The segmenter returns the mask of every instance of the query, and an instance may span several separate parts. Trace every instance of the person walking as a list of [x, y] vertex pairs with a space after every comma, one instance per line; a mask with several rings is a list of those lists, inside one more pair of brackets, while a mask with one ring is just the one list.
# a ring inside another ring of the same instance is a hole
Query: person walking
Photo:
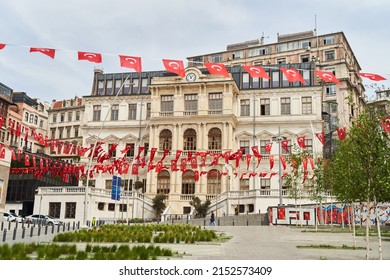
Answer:
[[213, 226], [211, 225], [215, 226], [215, 217], [213, 212], [212, 210], [210, 218], [210, 222], [209, 226]]

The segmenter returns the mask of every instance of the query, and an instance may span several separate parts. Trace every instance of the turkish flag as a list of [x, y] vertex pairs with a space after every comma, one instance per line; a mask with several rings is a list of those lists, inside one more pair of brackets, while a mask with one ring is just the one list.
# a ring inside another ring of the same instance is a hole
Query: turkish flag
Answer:
[[100, 63], [102, 62], [102, 58], [101, 54], [97, 53], [85, 52], [80, 52], [79, 50], [78, 55], [78, 60], [87, 60], [91, 62]]
[[119, 55], [120, 61], [120, 66], [122, 67], [131, 68], [135, 70], [137, 72], [142, 72], [142, 68], [141, 59], [140, 57], [129, 56]]
[[284, 151], [289, 152], [288, 145], [288, 144], [290, 140], [288, 139], [284, 140], [281, 141], [281, 146], [283, 150], [286, 150]]
[[265, 148], [265, 152], [270, 153], [272, 148], [273, 142], [270, 142], [266, 144]]
[[155, 169], [156, 173], [160, 173], [162, 170], [162, 161], [159, 161], [156, 166]]
[[362, 77], [367, 78], [371, 80], [376, 81], [386, 80], [387, 79], [379, 75], [370, 73], [357, 73]]
[[2, 128], [5, 118], [2, 116], [0, 116], [0, 130]]
[[25, 154], [25, 166], [30, 166], [30, 158], [28, 154], [26, 152]]
[[384, 131], [388, 133], [390, 133], [390, 116], [386, 117], [380, 120], [381, 123]]
[[264, 78], [269, 80], [270, 78], [267, 72], [260, 66], [249, 66], [243, 65], [245, 66], [242, 66], [249, 74], [253, 79], [255, 77], [260, 78]]
[[182, 158], [181, 161], [180, 168], [183, 173], [185, 173], [187, 170], [187, 160], [186, 158]]
[[230, 74], [228, 73], [226, 68], [224, 64], [216, 63], [205, 63], [205, 65], [211, 75], [212, 74], [217, 75], [225, 77], [230, 78]]
[[0, 153], [0, 159], [4, 159], [5, 157], [5, 146], [3, 146], [2, 148], [1, 146]]
[[340, 140], [344, 140], [346, 137], [346, 129], [345, 127], [343, 128], [337, 128], [337, 130], [338, 136]]
[[155, 154], [157, 150], [157, 148], [151, 148], [151, 151], [149, 161], [152, 162], [154, 160]]
[[199, 181], [199, 171], [197, 170], [195, 170], [194, 174], [194, 178], [195, 182]]
[[247, 170], [249, 170], [249, 166], [251, 159], [252, 155], [251, 154], [247, 154], [246, 156]]
[[306, 148], [305, 141], [305, 136], [299, 136], [301, 137], [297, 137], [297, 142], [299, 147], [303, 149]]
[[274, 165], [274, 155], [269, 155], [269, 159], [270, 169], [271, 171]]
[[131, 174], [134, 175], [138, 175], [139, 173], [138, 169], [139, 165], [138, 164], [134, 164], [133, 163], [132, 168]]
[[286, 160], [284, 156], [282, 155], [280, 155], [280, 160], [282, 164], [284, 171], [286, 168]]
[[307, 170], [308, 162], [307, 157], [305, 156], [303, 157], [302, 158], [303, 169], [306, 171]]
[[324, 132], [323, 131], [319, 133], [314, 134], [316, 135], [316, 136], [323, 145], [324, 145], [325, 141], [324, 140]]
[[47, 48], [39, 48], [31, 47], [30, 50], [30, 52], [39, 52], [44, 54], [52, 58], [53, 60], [55, 56], [55, 49]]
[[332, 72], [328, 71], [326, 71], [314, 70], [314, 73], [320, 78], [324, 81], [327, 82], [341, 84], [341, 82], [336, 78]]
[[266, 177], [267, 176], [267, 172], [260, 172], [259, 175], [259, 177]]
[[0, 43], [0, 50], [5, 48], [6, 44], [4, 44]]
[[289, 82], [294, 82], [298, 81], [302, 83], [304, 83], [304, 80], [300, 73], [297, 69], [291, 68], [280, 68], [280, 69], [283, 73]]
[[213, 160], [210, 164], [210, 166], [217, 165], [218, 165], [219, 161], [219, 159], [220, 155], [218, 154], [214, 154], [213, 156]]
[[162, 61], [167, 72], [171, 72], [176, 74], [180, 76], [182, 78], [184, 78], [185, 74], [185, 72], [184, 65], [182, 60], [177, 60], [163, 59]]
[[197, 158], [195, 157], [193, 157], [190, 162], [191, 162], [191, 168], [193, 169], [197, 169], [198, 167]]
[[182, 153], [182, 150], [177, 150], [176, 153], [176, 158], [175, 158], [177, 161]]
[[171, 170], [172, 172], [179, 171], [179, 169], [177, 167], [177, 160], [171, 160]]

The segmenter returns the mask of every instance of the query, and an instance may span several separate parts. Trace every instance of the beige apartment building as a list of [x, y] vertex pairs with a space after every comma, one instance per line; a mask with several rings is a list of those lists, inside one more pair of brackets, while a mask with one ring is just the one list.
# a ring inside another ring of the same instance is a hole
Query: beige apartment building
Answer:
[[[136, 165], [136, 173], [132, 168], [125, 174], [95, 170], [96, 159], [81, 157], [80, 162], [86, 164], [88, 174], [92, 171], [93, 176], [80, 181], [80, 187], [41, 189], [42, 201], [41, 208], [48, 212], [50, 201], [76, 202], [76, 218], [85, 222], [93, 217], [102, 219], [121, 218], [153, 218], [152, 198], [160, 192], [168, 196], [164, 218], [190, 216], [194, 214], [190, 202], [195, 195], [203, 201], [208, 199], [212, 202], [211, 207], [218, 215], [232, 215], [236, 213], [255, 213], [266, 211], [269, 206], [296, 203], [288, 194], [288, 187], [284, 184], [282, 176], [286, 171], [280, 156], [287, 157], [292, 148], [296, 149], [298, 138], [304, 138], [305, 150], [314, 156], [322, 155], [329, 156], [334, 148], [337, 128], [348, 127], [360, 111], [365, 102], [363, 85], [357, 73], [360, 67], [344, 34], [340, 32], [318, 36], [313, 31], [279, 36], [276, 43], [266, 44], [260, 39], [227, 46], [227, 50], [216, 53], [189, 57], [185, 78], [164, 71], [119, 73], [107, 73], [95, 69], [91, 95], [83, 97], [85, 109], [80, 128], [84, 146], [89, 147], [99, 142], [106, 151], [112, 151], [111, 158], [103, 164], [110, 165], [123, 156], [130, 167]], [[211, 75], [204, 66], [204, 62], [224, 63], [230, 74], [230, 78]], [[241, 65], [261, 65], [269, 75], [270, 79], [252, 78]], [[281, 67], [299, 69], [305, 83], [287, 81], [281, 71]], [[314, 74], [314, 70], [332, 71], [342, 84], [325, 83]], [[122, 180], [120, 200], [113, 200], [111, 191], [113, 175], [121, 176]], [[236, 153], [240, 148], [243, 152], [242, 160], [217, 156]], [[252, 147], [257, 147], [262, 157], [260, 164], [252, 152]], [[314, 135], [323, 131], [325, 135], [324, 146]], [[288, 140], [289, 152], [281, 148], [281, 140]], [[313, 203], [308, 196], [302, 196], [302, 203]], [[141, 188], [135, 190], [135, 182], [140, 182]], [[308, 180], [302, 187], [311, 187]]]

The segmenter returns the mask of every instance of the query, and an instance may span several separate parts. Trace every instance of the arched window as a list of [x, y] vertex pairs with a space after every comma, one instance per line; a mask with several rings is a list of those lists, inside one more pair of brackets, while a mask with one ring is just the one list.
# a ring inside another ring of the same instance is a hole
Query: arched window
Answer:
[[184, 138], [184, 145], [183, 150], [192, 151], [196, 150], [196, 136], [197, 138], [196, 131], [193, 129], [186, 129], [183, 136]]
[[207, 175], [207, 194], [216, 194], [220, 193], [221, 189], [221, 174], [218, 169], [213, 169], [209, 171]]
[[170, 190], [170, 173], [166, 170], [164, 170], [159, 173], [158, 172], [157, 181], [157, 193], [168, 194], [169, 194]]
[[166, 129], [165, 129], [161, 131], [159, 137], [159, 149], [162, 150], [171, 150], [172, 148], [172, 133], [170, 130]]
[[220, 129], [218, 128], [213, 128], [209, 130], [208, 137], [208, 149], [211, 150], [220, 150], [222, 145], [222, 134]]
[[194, 194], [195, 192], [195, 182], [194, 173], [192, 170], [188, 170], [182, 174], [182, 188], [181, 193], [184, 194]]

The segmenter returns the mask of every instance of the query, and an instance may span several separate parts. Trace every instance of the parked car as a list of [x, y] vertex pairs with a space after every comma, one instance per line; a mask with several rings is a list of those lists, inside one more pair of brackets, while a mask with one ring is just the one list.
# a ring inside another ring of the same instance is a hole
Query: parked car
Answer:
[[14, 213], [7, 212], [3, 213], [3, 220], [5, 221], [14, 222], [18, 221], [16, 222], [23, 222], [25, 219], [22, 217], [15, 214], [15, 213]]
[[26, 218], [26, 222], [33, 223], [40, 223], [44, 225], [62, 225], [62, 221], [48, 215], [37, 214], [33, 214], [25, 217]]

